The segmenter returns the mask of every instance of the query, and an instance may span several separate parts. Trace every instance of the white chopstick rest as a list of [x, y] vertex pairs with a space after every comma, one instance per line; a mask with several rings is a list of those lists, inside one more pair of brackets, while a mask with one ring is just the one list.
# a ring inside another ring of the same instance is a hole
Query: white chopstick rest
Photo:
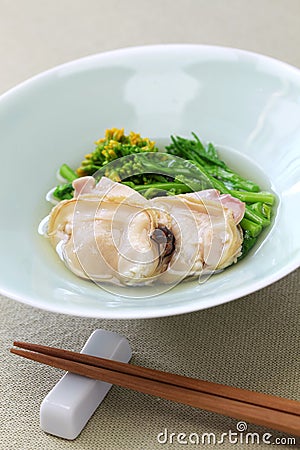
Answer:
[[[82, 430], [96, 409], [105, 397], [112, 385], [111, 384], [67, 372], [62, 378], [47, 395], [41, 404], [40, 411], [40, 426], [46, 432], [59, 437], [71, 440], [76, 438]], [[99, 329], [94, 331], [87, 341], [81, 352], [82, 353], [105, 358], [112, 359], [123, 362], [129, 362], [132, 355], [131, 349], [127, 339], [119, 334], [112, 332]]]

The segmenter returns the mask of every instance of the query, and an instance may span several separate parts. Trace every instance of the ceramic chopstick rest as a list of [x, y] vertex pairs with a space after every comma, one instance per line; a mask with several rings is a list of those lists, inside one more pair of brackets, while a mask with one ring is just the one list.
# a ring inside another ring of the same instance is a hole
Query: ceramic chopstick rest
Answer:
[[[80, 433], [96, 409], [105, 397], [112, 385], [107, 383], [67, 372], [48, 394], [41, 404], [40, 411], [40, 426], [46, 432], [70, 440], [75, 439]], [[128, 362], [132, 355], [131, 349], [127, 339], [119, 334], [113, 332], [97, 329], [92, 334], [87, 341], [81, 352], [87, 354], [100, 357], [117, 360], [123, 362]]]

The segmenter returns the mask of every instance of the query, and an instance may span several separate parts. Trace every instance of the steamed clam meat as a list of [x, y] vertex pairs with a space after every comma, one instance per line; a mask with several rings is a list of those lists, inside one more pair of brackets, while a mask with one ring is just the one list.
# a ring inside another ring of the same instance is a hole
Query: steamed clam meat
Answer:
[[243, 239], [239, 223], [243, 216], [245, 207], [243, 203], [229, 195], [221, 195], [214, 189], [182, 195], [159, 197], [148, 200], [131, 188], [104, 177], [97, 183], [93, 177], [86, 176], [73, 181], [74, 197], [70, 200], [63, 200], [52, 209], [48, 221], [46, 235], [67, 267], [78, 276], [96, 281], [127, 285], [149, 284], [155, 282], [171, 283], [179, 281], [184, 278], [223, 269], [237, 261], [240, 254]]

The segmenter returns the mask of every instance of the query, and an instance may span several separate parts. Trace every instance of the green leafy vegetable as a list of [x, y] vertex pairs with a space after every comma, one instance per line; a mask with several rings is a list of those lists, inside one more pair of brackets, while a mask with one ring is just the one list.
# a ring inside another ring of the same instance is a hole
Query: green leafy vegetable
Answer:
[[254, 245], [258, 237], [264, 228], [270, 225], [272, 213], [272, 207], [275, 203], [275, 196], [271, 193], [261, 191], [259, 186], [251, 181], [242, 177], [227, 166], [225, 162], [219, 159], [217, 151], [212, 142], [206, 146], [202, 144], [196, 135], [192, 133], [194, 139], [191, 140], [176, 136], [171, 136], [171, 144], [166, 147], [167, 152], [187, 159], [198, 167], [202, 174], [208, 178], [212, 187], [216, 189], [222, 194], [229, 194], [246, 203], [246, 207], [244, 217], [240, 224], [243, 230], [244, 236], [244, 241], [242, 251], [242, 256], [246, 255]]
[[65, 163], [60, 169], [60, 174], [69, 182], [64, 185], [57, 187], [53, 195], [59, 200], [72, 198], [73, 194], [72, 181], [78, 177], [92, 175], [99, 179], [104, 176], [127, 185], [139, 192], [147, 198], [151, 198], [163, 195], [174, 195], [211, 188], [217, 189], [221, 194], [229, 194], [244, 202], [246, 206], [244, 217], [240, 223], [244, 236], [242, 251], [243, 258], [255, 244], [263, 229], [270, 225], [276, 196], [269, 192], [262, 191], [256, 183], [243, 177], [231, 169], [219, 156], [215, 146], [211, 143], [204, 145], [195, 133], [192, 133], [192, 140], [178, 136], [171, 136], [171, 143], [165, 148], [165, 152], [159, 152], [154, 142], [147, 138], [142, 138], [139, 134], [131, 132], [127, 137], [124, 133], [124, 129], [113, 128], [105, 132], [105, 137], [97, 141], [95, 151], [86, 155], [79, 168], [75, 172]]
[[72, 183], [65, 183], [67, 184], [57, 186], [53, 193], [53, 195], [56, 199], [61, 200], [65, 200], [73, 198], [73, 192], [74, 190], [72, 186]]
[[124, 133], [124, 129], [113, 128], [106, 130], [105, 137], [96, 141], [96, 148], [93, 152], [86, 155], [84, 161], [82, 161], [81, 165], [77, 170], [77, 174], [80, 176], [91, 175], [95, 172], [115, 159], [137, 153], [146, 152], [156, 152], [159, 150], [155, 147], [155, 143], [148, 138], [143, 138], [137, 133], [131, 132], [127, 137]]

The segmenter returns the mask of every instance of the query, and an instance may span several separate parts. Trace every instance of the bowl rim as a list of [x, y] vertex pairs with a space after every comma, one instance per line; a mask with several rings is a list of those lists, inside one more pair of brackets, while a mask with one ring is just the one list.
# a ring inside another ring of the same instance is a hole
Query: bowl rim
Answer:
[[[58, 313], [83, 317], [109, 319], [138, 319], [163, 317], [183, 314], [213, 307], [249, 295], [274, 283], [297, 269], [300, 265], [300, 253], [299, 251], [287, 265], [259, 281], [243, 288], [236, 288], [225, 295], [223, 294], [221, 299], [212, 297], [203, 301], [200, 305], [195, 303], [187, 304], [177, 304], [171, 307], [165, 306], [157, 310], [144, 309], [140, 308], [126, 311], [115, 309], [105, 309], [104, 311], [99, 308], [99, 314], [93, 309], [90, 311], [81, 308], [77, 305], [71, 313], [63, 303], [58, 309], [56, 304], [38, 302], [29, 295], [20, 295], [13, 290], [4, 288], [0, 284], [0, 294], [9, 298], [36, 308]], [[286, 70], [295, 75], [300, 79], [300, 69], [286, 62], [280, 60], [273, 57], [251, 51], [227, 46], [178, 43], [167, 43], [165, 44], [154, 44], [124, 47], [92, 54], [62, 63], [39, 73], [19, 83], [0, 95], [0, 104], [24, 89], [33, 85], [38, 81], [53, 75], [62, 70], [67, 69], [73, 71], [77, 67], [83, 64], [112, 59], [121, 54], [146, 53], [168, 50], [177, 51], [192, 50], [220, 52], [223, 56], [233, 52], [236, 54], [252, 58], [259, 58], [264, 61]]]
[[91, 54], [70, 60], [63, 63], [59, 64], [37, 73], [35, 75], [31, 76], [11, 87], [0, 95], [0, 101], [13, 94], [17, 91], [36, 81], [52, 74], [62, 69], [75, 67], [80, 64], [95, 60], [114, 57], [116, 54], [140, 52], [151, 52], [156, 50], [171, 49], [195, 49], [211, 51], [219, 51], [223, 53], [235, 52], [249, 57], [260, 58], [271, 63], [277, 64], [286, 69], [291, 71], [300, 76], [300, 68], [271, 56], [261, 53], [230, 46], [214, 45], [206, 44], [184, 43], [165, 43], [163, 44], [151, 44], [127, 46], [101, 52]]

